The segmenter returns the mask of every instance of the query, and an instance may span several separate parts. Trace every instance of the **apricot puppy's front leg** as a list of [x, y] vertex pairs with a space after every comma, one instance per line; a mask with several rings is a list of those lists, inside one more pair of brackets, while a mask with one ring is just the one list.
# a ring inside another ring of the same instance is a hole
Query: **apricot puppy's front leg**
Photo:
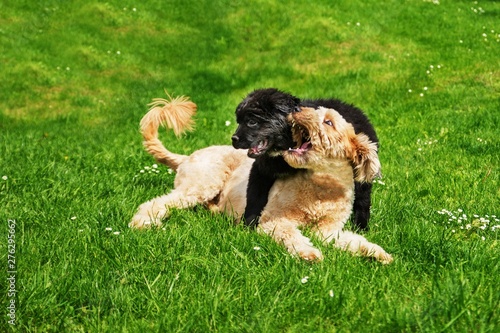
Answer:
[[319, 261], [323, 259], [323, 256], [320, 250], [314, 247], [309, 238], [304, 236], [297, 227], [298, 223], [282, 218], [270, 219], [264, 213], [260, 220], [258, 231], [263, 232], [272, 237], [276, 241], [283, 244], [291, 255], [298, 256], [305, 260], [315, 261], [315, 260]]
[[349, 231], [340, 231], [334, 239], [334, 246], [341, 249], [349, 251], [355, 254], [367, 257], [371, 257], [375, 259], [383, 264], [390, 264], [393, 260], [392, 256], [388, 253], [380, 246], [376, 244], [369, 242], [366, 238], [362, 236]]

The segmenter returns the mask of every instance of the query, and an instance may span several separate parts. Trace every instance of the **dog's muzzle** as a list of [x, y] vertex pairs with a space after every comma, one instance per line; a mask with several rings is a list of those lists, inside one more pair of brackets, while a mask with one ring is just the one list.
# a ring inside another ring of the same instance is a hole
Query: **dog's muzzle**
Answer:
[[258, 144], [250, 144], [248, 141], [244, 140], [240, 140], [239, 135], [238, 137], [236, 134], [232, 136], [232, 146], [237, 149], [248, 149], [248, 156], [252, 158], [255, 158], [266, 153], [269, 147], [268, 146], [269, 143], [268, 140], [263, 140], [258, 142]]

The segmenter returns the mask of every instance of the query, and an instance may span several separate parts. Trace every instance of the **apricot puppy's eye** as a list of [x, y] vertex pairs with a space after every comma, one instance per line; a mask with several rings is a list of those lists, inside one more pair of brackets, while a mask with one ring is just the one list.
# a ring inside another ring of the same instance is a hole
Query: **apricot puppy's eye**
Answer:
[[333, 127], [333, 122], [330, 120], [325, 120], [324, 123], [328, 125]]

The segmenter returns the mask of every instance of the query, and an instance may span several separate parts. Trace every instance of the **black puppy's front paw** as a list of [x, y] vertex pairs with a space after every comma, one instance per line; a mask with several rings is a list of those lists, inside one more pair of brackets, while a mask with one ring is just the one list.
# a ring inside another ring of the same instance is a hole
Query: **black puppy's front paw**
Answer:
[[244, 226], [249, 228], [254, 229], [258, 226], [260, 216], [259, 216], [255, 214], [251, 214], [249, 215], [244, 217]]

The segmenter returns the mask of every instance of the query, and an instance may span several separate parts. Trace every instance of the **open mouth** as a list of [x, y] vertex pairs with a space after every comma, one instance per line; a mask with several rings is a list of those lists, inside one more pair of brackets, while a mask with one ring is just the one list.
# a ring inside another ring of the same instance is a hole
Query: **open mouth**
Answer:
[[261, 141], [255, 146], [249, 148], [247, 154], [249, 157], [254, 158], [264, 154], [267, 150], [269, 145], [267, 140], [262, 140], [264, 141]]
[[301, 126], [295, 122], [292, 126], [293, 139], [297, 144], [295, 148], [289, 148], [288, 151], [289, 152], [301, 155], [312, 149], [313, 147], [310, 136], [308, 131], [305, 127]]
[[301, 144], [300, 147], [294, 148], [289, 148], [288, 151], [294, 153], [301, 155], [312, 149], [312, 143], [309, 141], [308, 141]]

